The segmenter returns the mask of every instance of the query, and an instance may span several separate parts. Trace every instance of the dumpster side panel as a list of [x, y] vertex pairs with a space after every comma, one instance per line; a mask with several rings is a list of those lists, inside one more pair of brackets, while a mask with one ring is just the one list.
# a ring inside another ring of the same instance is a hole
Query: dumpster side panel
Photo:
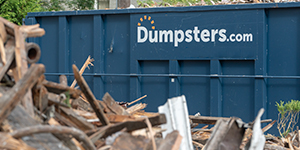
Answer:
[[[273, 9], [269, 10], [269, 17], [268, 48], [269, 46], [268, 55], [268, 75], [273, 76], [300, 76], [299, 64], [300, 66], [300, 45], [299, 41], [300, 37], [300, 32], [299, 25], [300, 17], [298, 14], [300, 13], [300, 9], [299, 8], [295, 9]], [[275, 106], [276, 102], [280, 102], [281, 100], [286, 102], [292, 99], [299, 100], [300, 96], [300, 79], [268, 79], [268, 115], [270, 117], [273, 119], [277, 119], [277, 116], [275, 116], [278, 112]], [[276, 129], [274, 128], [271, 130], [276, 133]]]

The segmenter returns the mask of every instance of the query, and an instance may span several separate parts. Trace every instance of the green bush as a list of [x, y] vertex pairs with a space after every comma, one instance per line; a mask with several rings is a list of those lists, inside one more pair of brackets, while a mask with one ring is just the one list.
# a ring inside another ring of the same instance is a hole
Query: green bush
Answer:
[[21, 25], [22, 25], [22, 20], [27, 14], [27, 12], [32, 12], [41, 11], [42, 9], [40, 5], [40, 0], [0, 0], [0, 16], [16, 24]]
[[298, 122], [300, 109], [300, 101], [298, 100], [292, 100], [290, 101], [285, 103], [282, 101], [279, 103], [276, 102], [276, 106], [279, 113], [278, 112], [277, 128], [279, 132], [279, 134], [283, 137], [285, 137], [288, 133], [293, 131], [295, 126]]

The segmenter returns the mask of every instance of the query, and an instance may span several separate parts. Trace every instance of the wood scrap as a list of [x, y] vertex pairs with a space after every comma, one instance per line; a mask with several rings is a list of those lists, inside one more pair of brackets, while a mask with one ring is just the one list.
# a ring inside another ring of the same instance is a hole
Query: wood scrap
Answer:
[[18, 140], [14, 138], [9, 134], [5, 133], [0, 133], [0, 149], [5, 150], [20, 150], [18, 149], [27, 150], [35, 150], [35, 148], [29, 146], [21, 140]]
[[90, 130], [95, 128], [95, 126], [88, 122], [87, 121], [87, 120], [79, 115], [77, 115], [73, 110], [63, 107], [59, 107], [61, 108], [57, 108], [61, 110], [57, 112], [61, 112], [60, 115], [66, 118], [68, 118], [68, 120], [77, 126], [77, 128], [83, 131]]
[[[87, 59], [81, 68], [79, 72], [80, 75], [82, 75], [87, 66], [88, 68], [88, 64], [89, 65], [93, 66], [92, 62], [95, 60], [89, 56], [88, 57]], [[78, 81], [74, 80], [71, 85], [71, 86], [69, 87], [74, 88], [77, 82]]]
[[182, 138], [182, 137], [177, 130], [174, 130], [174, 131], [168, 134], [164, 140], [162, 140], [158, 149], [159, 150], [178, 150], [180, 147], [181, 142]]
[[[84, 149], [80, 143], [74, 138], [67, 136], [69, 135], [60, 134], [56, 134], [54, 133], [53, 135], [64, 143], [64, 146], [65, 144], [68, 148], [73, 149], [77, 149], [79, 148], [80, 150], [84, 150]], [[55, 119], [51, 118], [50, 118], [48, 122], [49, 125], [52, 125], [61, 126]]]
[[110, 110], [113, 110], [111, 111], [118, 115], [129, 115], [129, 113], [121, 106], [117, 104], [115, 100], [111, 97], [109, 93], [105, 93], [105, 94], [102, 99], [103, 101]]
[[63, 85], [58, 83], [56, 83], [49, 81], [45, 80], [44, 79], [43, 84], [47, 89], [50, 92], [57, 94], [65, 93], [68, 92], [68, 94], [72, 97], [70, 98], [75, 98], [75, 99], [79, 97], [81, 93], [81, 91], [77, 89], [72, 88], [68, 86]]
[[0, 111], [0, 122], [1, 124], [4, 120], [14, 108], [23, 97], [26, 93], [37, 81], [40, 76], [44, 73], [45, 69], [44, 70], [44, 65], [38, 64], [40, 65], [33, 64], [30, 68], [29, 70], [24, 76], [7, 94], [3, 95], [0, 99], [0, 104], [2, 107]]
[[148, 146], [149, 148], [149, 144], [151, 144], [150, 140], [147, 139], [143, 137], [135, 137], [126, 132], [122, 132], [114, 141], [112, 145], [111, 150], [134, 150], [143, 149], [143, 150], [147, 149]]
[[58, 126], [40, 125], [36, 125], [38, 126], [27, 127], [17, 130], [10, 134], [15, 138], [20, 138], [26, 136], [39, 133], [49, 133], [62, 134], [66, 134], [71, 135], [78, 140], [83, 142], [84, 144], [83, 146], [87, 149], [92, 150], [96, 150], [95, 146], [93, 144], [83, 132], [75, 128], [71, 128], [62, 126]]
[[138, 101], [142, 100], [142, 99], [147, 97], [147, 95], [145, 95], [127, 104], [128, 106], [134, 104], [132, 103], [136, 103]]
[[82, 76], [79, 74], [78, 69], [74, 64], [73, 66], [73, 70], [75, 79], [77, 80], [78, 84], [92, 107], [94, 110], [97, 116], [103, 125], [107, 125], [110, 124], [107, 118], [104, 114], [103, 110], [100, 106], [96, 99], [92, 93], [90, 89]]

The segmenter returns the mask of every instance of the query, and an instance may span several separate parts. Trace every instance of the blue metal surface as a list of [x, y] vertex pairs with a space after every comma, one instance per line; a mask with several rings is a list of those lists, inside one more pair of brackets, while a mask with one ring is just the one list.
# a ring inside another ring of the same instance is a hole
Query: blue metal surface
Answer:
[[[95, 59], [94, 66], [84, 72], [84, 76], [97, 98], [101, 99], [105, 92], [109, 92], [117, 101], [131, 101], [146, 94], [149, 96], [141, 101], [148, 104], [146, 111], [157, 112], [157, 107], [165, 103], [168, 98], [185, 94], [190, 114], [199, 112], [203, 115], [220, 116], [237, 116], [247, 122], [253, 120], [260, 108], [266, 108], [263, 118], [277, 119], [277, 110], [274, 103], [283, 100], [300, 99], [300, 73], [299, 69], [300, 29], [300, 3], [277, 3], [273, 4], [257, 4], [189, 7], [109, 10], [60, 12], [47, 12], [29, 13], [24, 21], [27, 25], [38, 23], [46, 30], [46, 35], [41, 38], [32, 38], [28, 40], [37, 43], [41, 46], [42, 54], [40, 62], [45, 64], [47, 80], [58, 81], [58, 76], [62, 74], [68, 75], [69, 85], [74, 78], [72, 74], [71, 64], [75, 64], [80, 68], [89, 54]], [[277, 133], [276, 128], [272, 128], [270, 133]]]

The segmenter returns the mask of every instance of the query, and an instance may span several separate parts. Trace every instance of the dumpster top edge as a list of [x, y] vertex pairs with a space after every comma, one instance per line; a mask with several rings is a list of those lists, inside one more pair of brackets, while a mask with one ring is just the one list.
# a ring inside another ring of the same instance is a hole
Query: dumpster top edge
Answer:
[[75, 11], [67, 11], [45, 12], [31, 12], [27, 14], [26, 18], [30, 17], [57, 16], [63, 16], [84, 15], [101, 15], [118, 14], [122, 14], [149, 13], [170, 12], [182, 12], [203, 11], [211, 11], [226, 10], [230, 10], [251, 9], [262, 9], [283, 8], [291, 8], [300, 7], [300, 2], [291, 2], [287, 3], [275, 3], [247, 4], [225, 5], [220, 5], [200, 6], [178, 7], [164, 7], [144, 8], [122, 9], [99, 10], [95, 10]]

